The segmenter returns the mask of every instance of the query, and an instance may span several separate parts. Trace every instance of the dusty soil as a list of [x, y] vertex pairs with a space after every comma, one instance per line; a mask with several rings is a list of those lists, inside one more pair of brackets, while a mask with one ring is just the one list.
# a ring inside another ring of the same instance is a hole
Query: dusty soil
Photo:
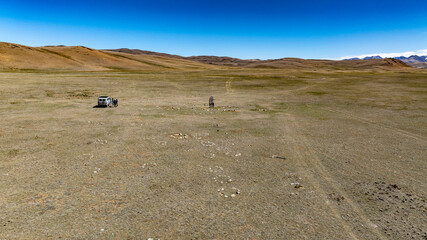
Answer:
[[[241, 70], [97, 73], [51, 72], [0, 73], [0, 116], [2, 120], [0, 131], [0, 239], [316, 239], [427, 239], [427, 181], [426, 177], [427, 105], [427, 74], [423, 72], [307, 72], [254, 69]], [[108, 95], [119, 99], [119, 108], [93, 108], [99, 95]], [[207, 106], [210, 95], [215, 97], [216, 108], [210, 110]]]

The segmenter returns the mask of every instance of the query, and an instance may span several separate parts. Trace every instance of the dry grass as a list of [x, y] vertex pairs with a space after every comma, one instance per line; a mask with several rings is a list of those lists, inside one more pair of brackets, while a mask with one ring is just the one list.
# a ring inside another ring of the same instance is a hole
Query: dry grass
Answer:
[[[103, 72], [0, 72], [1, 119], [0, 142], [0, 239], [145, 239], [149, 238], [174, 239], [386, 239], [425, 238], [427, 221], [425, 213], [427, 191], [425, 153], [427, 134], [425, 72], [339, 72], [287, 71], [275, 69], [228, 70]], [[94, 109], [98, 95], [109, 95], [119, 99], [119, 108]], [[216, 108], [212, 110], [206, 106], [211, 95], [216, 98]]]

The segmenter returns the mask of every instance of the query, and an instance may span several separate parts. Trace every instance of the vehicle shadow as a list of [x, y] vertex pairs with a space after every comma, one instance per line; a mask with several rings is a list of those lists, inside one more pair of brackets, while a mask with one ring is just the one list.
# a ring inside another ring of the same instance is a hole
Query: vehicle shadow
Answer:
[[97, 105], [93, 106], [93, 108], [107, 108], [107, 106], [102, 106]]

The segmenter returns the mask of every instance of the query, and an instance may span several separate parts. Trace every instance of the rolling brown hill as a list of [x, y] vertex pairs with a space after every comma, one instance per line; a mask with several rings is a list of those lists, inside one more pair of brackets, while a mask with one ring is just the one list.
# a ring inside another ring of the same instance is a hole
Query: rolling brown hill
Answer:
[[246, 67], [267, 68], [273, 68], [296, 69], [321, 69], [352, 70], [375, 69], [382, 69], [387, 70], [412, 68], [400, 60], [390, 58], [384, 59], [357, 60], [343, 60], [339, 61], [329, 60], [318, 60], [291, 58], [284, 58], [282, 59], [272, 60], [268, 60], [257, 62], [247, 64]]
[[270, 60], [262, 60], [256, 59], [246, 60], [228, 57], [206, 56], [200, 56], [184, 57], [176, 55], [133, 49], [97, 50], [81, 46], [58, 46], [30, 47], [12, 43], [0, 42], [0, 70], [20, 70], [24, 69], [39, 70], [69, 70], [74, 71], [143, 70], [158, 71], [162, 70], [185, 69], [218, 69], [226, 67], [264, 68], [287, 69], [303, 69], [310, 70], [319, 69], [342, 70], [352, 70], [377, 69], [390, 70], [409, 69], [412, 68], [400, 60], [392, 59], [347, 60], [338, 61], [328, 60], [310, 60], [295, 58], [286, 58]]
[[116, 52], [127, 53], [137, 55], [149, 55], [164, 56], [173, 58], [184, 59], [195, 61], [206, 64], [218, 65], [225, 66], [245, 66], [251, 63], [258, 62], [262, 62], [259, 59], [249, 60], [235, 58], [223, 56], [208, 56], [204, 55], [198, 56], [183, 57], [183, 56], [155, 52], [136, 49], [121, 48], [119, 49], [110, 49], [106, 51], [112, 51]]
[[427, 69], [427, 62], [420, 62], [416, 63], [409, 63], [407, 64], [413, 67], [423, 69]]
[[180, 69], [195, 69], [218, 68], [218, 66], [212, 66], [193, 61], [156, 55], [140, 55], [118, 52], [102, 51], [80, 46], [70, 46], [72, 47], [60, 46], [32, 47], [10, 43], [0, 42], [0, 69], [7, 70], [29, 69], [38, 70], [66, 70], [89, 71], [122, 70], [157, 70]]
[[329, 60], [318, 60], [294, 58], [287, 58], [267, 60], [251, 59], [241, 59], [229, 57], [209, 56], [197, 56], [183, 57], [178, 55], [174, 55], [134, 49], [120, 48], [122, 49], [111, 49], [107, 51], [126, 53], [137, 55], [152, 55], [165, 56], [173, 58], [190, 60], [206, 64], [223, 66], [238, 67], [263, 68], [297, 69], [311, 69], [315, 68], [330, 69], [343, 69], [341, 70], [350, 69], [358, 70], [365, 69], [383, 69], [388, 70], [392, 69], [411, 68], [407, 64], [399, 60], [390, 58], [382, 59], [356, 60], [343, 60], [339, 61]]

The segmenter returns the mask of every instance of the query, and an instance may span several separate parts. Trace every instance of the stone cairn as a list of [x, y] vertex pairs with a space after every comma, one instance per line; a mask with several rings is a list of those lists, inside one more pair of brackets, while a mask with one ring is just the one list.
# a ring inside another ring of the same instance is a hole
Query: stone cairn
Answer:
[[214, 98], [212, 95], [209, 99], [209, 108], [214, 108]]

